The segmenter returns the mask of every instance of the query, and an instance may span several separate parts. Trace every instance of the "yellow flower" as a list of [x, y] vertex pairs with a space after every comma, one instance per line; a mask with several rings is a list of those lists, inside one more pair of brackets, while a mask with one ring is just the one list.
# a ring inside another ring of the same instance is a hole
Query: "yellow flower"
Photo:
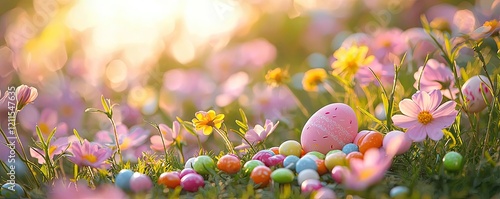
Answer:
[[274, 68], [276, 69], [270, 70], [268, 71], [265, 77], [267, 83], [273, 86], [278, 86], [287, 82], [289, 79], [290, 78], [287, 70], [284, 70], [280, 68]]
[[374, 55], [367, 56], [368, 48], [367, 46], [358, 46], [360, 47], [354, 45], [347, 49], [343, 47], [334, 52], [333, 56], [337, 59], [331, 65], [333, 69], [334, 69], [332, 73], [336, 75], [343, 75], [346, 79], [350, 79], [354, 74], [356, 74], [359, 68], [369, 64], [374, 60]]
[[322, 84], [326, 79], [327, 78], [327, 74], [325, 70], [321, 68], [314, 68], [316, 69], [311, 69], [306, 72], [305, 73], [303, 78], [302, 83], [304, 90], [309, 91], [317, 91], [318, 89], [318, 85]]
[[213, 128], [215, 128], [219, 129], [221, 126], [223, 122], [224, 116], [225, 118], [224, 114], [216, 114], [214, 110], [210, 110], [207, 112], [203, 111], [199, 111], [194, 114], [196, 118], [192, 119], [192, 122], [197, 130], [203, 130], [204, 135], [209, 135], [213, 132]]

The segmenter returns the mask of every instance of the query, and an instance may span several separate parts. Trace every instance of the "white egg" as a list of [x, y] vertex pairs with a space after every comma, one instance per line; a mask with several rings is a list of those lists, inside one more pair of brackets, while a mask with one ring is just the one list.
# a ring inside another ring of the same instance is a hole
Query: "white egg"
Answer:
[[315, 170], [311, 169], [306, 169], [302, 171], [298, 174], [297, 180], [299, 185], [303, 184], [301, 183], [308, 179], [315, 179], [319, 180], [320, 178], [319, 174]]
[[[493, 97], [491, 90], [487, 87], [491, 87], [491, 83], [486, 76], [481, 75], [477, 75], [472, 77], [466, 81], [462, 87], [462, 92], [464, 96], [465, 100], [466, 110], [471, 113], [476, 113], [482, 111], [487, 106], [486, 101], [491, 102]], [[486, 97], [486, 99], [483, 98], [483, 92]]]

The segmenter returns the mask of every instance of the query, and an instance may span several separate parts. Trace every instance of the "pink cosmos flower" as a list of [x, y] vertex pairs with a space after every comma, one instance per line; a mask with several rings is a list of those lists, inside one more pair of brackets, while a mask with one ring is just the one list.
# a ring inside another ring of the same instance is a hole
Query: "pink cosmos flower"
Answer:
[[54, 128], [56, 128], [55, 137], [62, 137], [67, 136], [68, 132], [68, 127], [66, 123], [59, 121], [60, 117], [58, 117], [57, 113], [54, 109], [50, 108], [44, 108], [41, 112], [33, 106], [28, 106], [30, 107], [25, 107], [23, 111], [19, 113], [19, 117], [24, 118], [19, 122], [23, 128], [36, 135], [36, 126], [38, 126], [44, 138], [48, 137]]
[[361, 67], [356, 74], [356, 79], [359, 81], [360, 85], [367, 85], [371, 83], [375, 84], [376, 86], [380, 86], [379, 82], [377, 80], [373, 74], [370, 70], [371, 69], [377, 76], [380, 80], [383, 86], [392, 85], [395, 73], [394, 68], [392, 64], [382, 64], [376, 59], [366, 67]]
[[[117, 127], [118, 141], [125, 161], [126, 160], [135, 162], [137, 159], [137, 154], [141, 155], [144, 150], [139, 149], [142, 145], [147, 139], [151, 131], [145, 129], [138, 126], [134, 126], [129, 129], [124, 125], [118, 125]], [[109, 146], [112, 148], [116, 148], [115, 140], [113, 131], [112, 130], [108, 131], [100, 131], [96, 133], [96, 141], [104, 145]]]
[[373, 38], [372, 44], [370, 47], [371, 52], [380, 62], [385, 63], [393, 63], [391, 56], [397, 56], [401, 55], [408, 50], [408, 44], [407, 44], [402, 30], [394, 28], [395, 29], [383, 30], [379, 30], [374, 33]]
[[163, 151], [164, 149], [163, 142], [165, 143], [166, 148], [169, 148], [171, 144], [173, 144], [179, 134], [180, 130], [180, 126], [179, 122], [175, 121], [174, 120], [172, 127], [173, 128], [171, 128], [164, 124], [159, 124], [159, 127], [163, 137], [163, 141], [162, 143], [162, 139], [160, 135], [155, 135], [150, 138], [151, 146], [149, 147], [153, 150], [158, 151]]
[[266, 120], [264, 127], [258, 124], [254, 126], [254, 128], [246, 132], [245, 137], [249, 143], [248, 143], [243, 139], [242, 144], [236, 147], [235, 148], [235, 149], [240, 150], [245, 149], [250, 147], [250, 144], [254, 145], [260, 143], [264, 142], [269, 135], [274, 132], [274, 131], [279, 123], [279, 121], [275, 124], [270, 120]]
[[445, 66], [445, 64], [439, 62], [433, 59], [429, 59], [425, 67], [421, 66], [416, 73], [414, 73], [415, 82], [413, 86], [418, 90], [418, 81], [420, 78], [420, 90], [424, 91], [429, 92], [433, 90], [441, 90], [444, 96], [450, 99], [455, 99], [456, 95], [459, 91], [454, 85], [455, 83], [453, 74], [449, 67]]
[[33, 87], [30, 87], [26, 85], [22, 85], [17, 87], [15, 92], [17, 100], [17, 110], [21, 110], [25, 106], [30, 103], [31, 103], [37, 98], [38, 94], [37, 89]]
[[[70, 141], [69, 142], [69, 137], [60, 137], [62, 138], [53, 139], [50, 144], [49, 149], [49, 159], [53, 160], [53, 156], [61, 154], [68, 148]], [[30, 149], [30, 154], [32, 157], [37, 159], [39, 164], [43, 164], [45, 163], [45, 159], [44, 158], [45, 155], [44, 150], [32, 147]]]
[[347, 189], [360, 191], [365, 189], [378, 182], [384, 177], [385, 173], [389, 168], [391, 164], [393, 156], [387, 155], [383, 149], [372, 148], [365, 152], [364, 158], [363, 160], [354, 158], [350, 160], [349, 168], [344, 166], [336, 166], [332, 169], [331, 173], [335, 180], [339, 180]]
[[72, 146], [71, 146], [70, 150], [73, 155], [67, 158], [72, 162], [80, 166], [89, 166], [95, 168], [102, 168], [106, 169], [110, 166], [107, 160], [112, 156], [112, 150], [97, 143], [93, 142], [89, 142], [88, 140], [84, 140], [83, 143], [77, 142], [73, 142]]
[[399, 105], [401, 112], [405, 115], [395, 115], [391, 118], [396, 126], [407, 129], [406, 133], [408, 134], [409, 138], [416, 142], [423, 141], [428, 135], [431, 140], [440, 140], [443, 136], [442, 129], [450, 126], [454, 122], [458, 112], [455, 108], [457, 102], [451, 101], [446, 102], [440, 106], [442, 99], [442, 95], [440, 90], [434, 90], [429, 93], [422, 91], [417, 91], [412, 97], [412, 99], [405, 99], [400, 102]]
[[251, 108], [254, 112], [256, 116], [262, 116], [271, 120], [277, 120], [279, 119], [283, 121], [283, 114], [291, 110], [297, 106], [293, 99], [293, 94], [287, 89], [283, 87], [272, 87], [262, 84], [258, 84], [253, 87], [253, 98], [251, 101]]

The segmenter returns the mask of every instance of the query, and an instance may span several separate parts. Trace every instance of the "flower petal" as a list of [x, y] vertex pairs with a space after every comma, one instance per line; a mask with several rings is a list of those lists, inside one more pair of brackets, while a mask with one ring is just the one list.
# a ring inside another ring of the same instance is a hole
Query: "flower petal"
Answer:
[[442, 94], [440, 90], [434, 90], [429, 93], [429, 101], [424, 105], [426, 109], [425, 110], [432, 112], [437, 108], [442, 101]]
[[205, 126], [203, 129], [203, 134], [206, 135], [210, 135], [212, 133], [213, 129], [211, 126]]
[[430, 139], [437, 141], [441, 139], [443, 137], [444, 133], [443, 134], [442, 129], [437, 128], [433, 128], [430, 126], [426, 126], [425, 129]]
[[459, 113], [458, 112], [456, 109], [455, 111], [456, 103], [455, 101], [449, 101], [447, 102], [446, 102], [437, 108], [432, 114], [434, 118], [437, 118], [445, 116], [451, 116], [451, 115], [455, 116]]
[[409, 99], [405, 99], [401, 101], [400, 100], [399, 107], [402, 113], [406, 115], [411, 117], [416, 118], [421, 111], [422, 111], [418, 105], [413, 101]]
[[413, 140], [415, 142], [419, 142], [423, 141], [426, 137], [427, 135], [425, 130], [422, 125], [418, 125], [412, 128], [409, 128], [406, 132], [409, 138]]
[[391, 117], [394, 123], [394, 125], [395, 125], [402, 128], [410, 128], [414, 127], [414, 126], [419, 124], [416, 118], [411, 117], [404, 115], [395, 115]]

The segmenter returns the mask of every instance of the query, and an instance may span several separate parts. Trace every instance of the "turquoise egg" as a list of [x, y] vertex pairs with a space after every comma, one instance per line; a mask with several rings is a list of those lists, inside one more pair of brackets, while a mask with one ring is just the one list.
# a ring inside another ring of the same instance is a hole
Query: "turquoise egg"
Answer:
[[130, 184], [130, 179], [134, 173], [134, 172], [128, 169], [123, 169], [116, 175], [115, 180], [115, 185], [125, 191], [131, 191]]
[[402, 186], [396, 186], [390, 190], [390, 197], [395, 199], [399, 199], [408, 198], [409, 191], [410, 191], [408, 187]]
[[350, 143], [346, 144], [342, 149], [342, 150], [346, 155], [352, 152], [359, 152], [359, 148], [356, 144]]
[[296, 168], [296, 172], [299, 173], [304, 170], [309, 169], [311, 169], [317, 171], [317, 166], [316, 162], [312, 159], [307, 157], [304, 157], [297, 161]]
[[17, 199], [22, 197], [25, 196], [25, 193], [23, 189], [19, 184], [15, 183], [5, 183], [1, 188], [1, 195], [6, 198], [11, 199]]
[[291, 170], [295, 170], [297, 161], [300, 159], [300, 158], [294, 155], [290, 155], [286, 157], [283, 162], [283, 166], [286, 168], [287, 168]]

